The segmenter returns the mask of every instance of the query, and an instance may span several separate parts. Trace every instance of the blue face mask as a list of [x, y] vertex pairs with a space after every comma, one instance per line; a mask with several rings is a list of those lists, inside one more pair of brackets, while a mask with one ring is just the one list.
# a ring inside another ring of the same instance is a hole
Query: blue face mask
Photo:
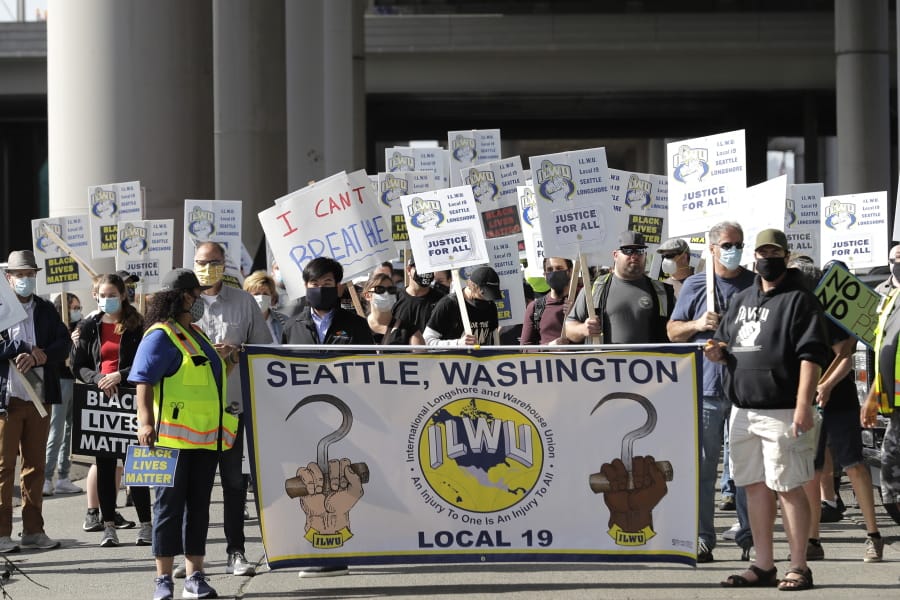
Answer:
[[728, 270], [734, 270], [739, 267], [742, 256], [742, 249], [733, 247], [726, 250], [724, 249], [720, 249], [720, 255], [719, 260], [720, 264]]
[[121, 305], [121, 300], [117, 297], [108, 297], [106, 298], [100, 298], [98, 302], [98, 306], [102, 312], [109, 314], [114, 314], [120, 311]]
[[36, 284], [36, 277], [22, 277], [20, 278], [16, 278], [13, 285], [15, 291], [17, 295], [24, 298], [30, 296], [34, 293]]

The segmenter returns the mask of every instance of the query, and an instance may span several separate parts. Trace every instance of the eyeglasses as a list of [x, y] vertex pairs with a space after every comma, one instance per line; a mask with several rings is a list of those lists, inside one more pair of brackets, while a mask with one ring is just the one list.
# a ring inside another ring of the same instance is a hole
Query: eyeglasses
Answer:
[[742, 242], [731, 243], [729, 242], [718, 244], [713, 244], [718, 246], [724, 250], [729, 250], [735, 248], [740, 250], [744, 248], [744, 243]]
[[220, 260], [212, 260], [208, 261], [200, 260], [195, 260], [194, 263], [199, 266], [202, 267], [209, 265], [210, 266], [220, 266], [224, 265], [224, 261]]
[[382, 286], [374, 286], [369, 290], [377, 294], [382, 294], [386, 292], [392, 294], [396, 294], [398, 290], [397, 286], [392, 286], [388, 287]]
[[646, 248], [632, 247], [623, 247], [619, 248], [619, 252], [627, 256], [637, 255], [642, 256], [646, 254]]
[[673, 259], [680, 255], [681, 254], [663, 254], [662, 257], [664, 259]]

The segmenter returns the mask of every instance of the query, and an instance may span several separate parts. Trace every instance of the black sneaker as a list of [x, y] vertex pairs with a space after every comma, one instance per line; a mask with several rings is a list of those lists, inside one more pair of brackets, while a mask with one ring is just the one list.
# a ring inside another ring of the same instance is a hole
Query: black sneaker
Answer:
[[841, 521], [843, 518], [843, 514], [837, 507], [833, 507], [825, 502], [823, 500], [822, 505], [822, 510], [820, 520], [821, 523], [832, 523]]
[[699, 540], [698, 542], [697, 563], [710, 563], [714, 561], [712, 550], [708, 548], [707, 544], [703, 540]]
[[136, 522], [126, 520], [117, 510], [114, 517], [115, 529], [131, 529], [136, 526]]
[[725, 496], [719, 506], [720, 511], [736, 511], [736, 506], [735, 501], [733, 496]]

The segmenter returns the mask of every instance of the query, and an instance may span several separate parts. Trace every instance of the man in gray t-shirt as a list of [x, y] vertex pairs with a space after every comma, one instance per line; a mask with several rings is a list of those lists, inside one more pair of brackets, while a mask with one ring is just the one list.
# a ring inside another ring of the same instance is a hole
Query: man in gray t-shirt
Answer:
[[596, 336], [602, 336], [599, 341], [604, 344], [665, 343], [669, 341], [666, 332], [666, 324], [674, 306], [673, 288], [652, 280], [645, 275], [646, 257], [646, 245], [642, 233], [627, 231], [618, 236], [619, 248], [613, 252], [614, 265], [613, 270], [595, 281], [591, 293], [597, 317], [589, 318], [584, 289], [580, 291], [567, 318], [565, 332], [568, 342], [579, 343]]

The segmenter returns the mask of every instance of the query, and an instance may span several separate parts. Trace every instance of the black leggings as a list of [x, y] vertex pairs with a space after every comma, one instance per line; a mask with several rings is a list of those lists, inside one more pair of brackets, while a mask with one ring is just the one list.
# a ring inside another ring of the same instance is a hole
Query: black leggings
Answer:
[[[111, 522], [115, 520], [117, 491], [116, 484], [116, 473], [118, 458], [111, 456], [96, 456], [97, 474], [97, 484], [102, 522]], [[151, 522], [150, 487], [143, 486], [141, 487], [131, 487], [131, 493], [137, 515], [140, 522]]]

